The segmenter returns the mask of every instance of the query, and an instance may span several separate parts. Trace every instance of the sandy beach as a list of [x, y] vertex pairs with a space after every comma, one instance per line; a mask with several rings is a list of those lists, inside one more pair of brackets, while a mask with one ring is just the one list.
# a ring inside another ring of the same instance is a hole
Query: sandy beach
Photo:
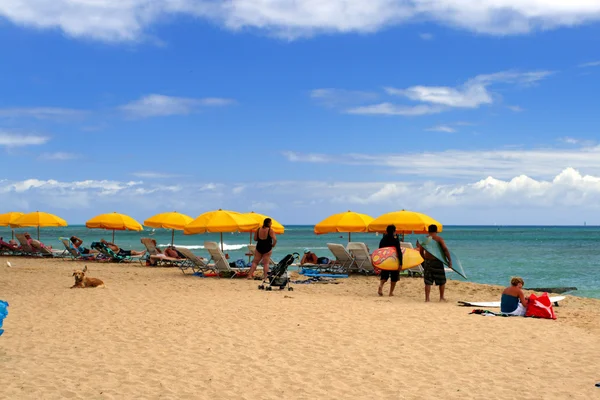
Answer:
[[555, 310], [558, 320], [492, 317], [470, 314], [471, 308], [458, 307], [457, 300], [498, 301], [501, 287], [452, 281], [447, 284], [448, 303], [424, 303], [422, 278], [401, 278], [395, 298], [376, 296], [377, 277], [356, 277], [339, 280], [339, 284], [296, 284], [293, 291], [258, 291], [256, 282], [237, 279], [201, 278], [183, 274], [177, 268], [151, 268], [133, 264], [87, 263], [89, 276], [103, 279], [106, 288], [71, 289], [73, 270], [83, 268], [83, 262], [4, 257], [0, 259], [0, 298], [10, 304], [0, 343], [0, 399], [126, 399], [314, 399], [396, 399], [449, 398], [587, 399], [600, 397], [600, 389], [593, 386], [600, 381], [600, 301], [569, 296]]

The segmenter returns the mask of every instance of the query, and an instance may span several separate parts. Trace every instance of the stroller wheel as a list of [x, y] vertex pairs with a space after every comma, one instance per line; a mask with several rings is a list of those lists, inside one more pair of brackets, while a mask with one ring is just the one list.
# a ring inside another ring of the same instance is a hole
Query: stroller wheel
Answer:
[[294, 289], [292, 287], [288, 287], [288, 291], [293, 291]]
[[258, 285], [258, 289], [261, 290], [263, 290], [264, 289], [264, 285]]
[[265, 290], [270, 291], [273, 289], [269, 286], [268, 288], [267, 286]]

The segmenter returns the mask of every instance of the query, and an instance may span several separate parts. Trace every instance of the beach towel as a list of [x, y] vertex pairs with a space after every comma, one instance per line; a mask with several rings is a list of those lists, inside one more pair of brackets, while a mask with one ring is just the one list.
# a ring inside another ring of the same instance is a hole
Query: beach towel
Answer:
[[5, 331], [2, 329], [4, 317], [5, 319], [8, 314], [8, 310], [7, 308], [9, 304], [5, 301], [0, 300], [0, 335], [1, 337], [4, 332]]
[[534, 294], [530, 295], [526, 312], [525, 317], [532, 317], [550, 319], [556, 319], [556, 316], [553, 310], [552, 303], [547, 293], [544, 293], [539, 297]]

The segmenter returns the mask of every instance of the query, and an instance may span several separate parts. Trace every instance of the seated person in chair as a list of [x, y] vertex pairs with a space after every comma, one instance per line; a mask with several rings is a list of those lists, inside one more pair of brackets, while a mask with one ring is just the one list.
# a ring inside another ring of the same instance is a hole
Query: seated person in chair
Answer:
[[45, 245], [41, 242], [38, 240], [32, 238], [29, 233], [25, 233], [24, 236], [27, 240], [27, 242], [34, 250], [38, 250], [42, 248], [43, 248], [49, 251], [52, 251], [52, 247], [50, 246]]
[[10, 242], [5, 242], [3, 239], [3, 237], [0, 237], [0, 248], [5, 248], [14, 251], [18, 251], [21, 249], [19, 245], [13, 240], [8, 241]]
[[301, 265], [310, 264], [317, 264], [318, 260], [318, 259], [317, 255], [307, 248], [305, 248], [303, 257], [301, 261]]
[[120, 257], [135, 257], [142, 256], [147, 252], [145, 251], [125, 250], [121, 248], [115, 244], [110, 242], [108, 242], [104, 239], [101, 239], [101, 242], [109, 248], [114, 252]]
[[86, 247], [81, 244], [83, 244], [83, 240], [75, 236], [70, 236], [70, 240], [73, 245], [73, 247], [77, 249], [78, 250], [80, 254], [84, 255], [98, 253], [98, 251], [92, 249], [86, 248]]

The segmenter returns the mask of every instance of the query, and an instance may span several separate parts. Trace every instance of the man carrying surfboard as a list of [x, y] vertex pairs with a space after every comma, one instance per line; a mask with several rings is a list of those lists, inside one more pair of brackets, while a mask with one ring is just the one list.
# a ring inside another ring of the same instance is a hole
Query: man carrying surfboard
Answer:
[[402, 265], [402, 255], [399, 238], [395, 234], [396, 229], [395, 225], [389, 225], [386, 229], [386, 233], [380, 241], [379, 248], [390, 247], [395, 247], [397, 252], [398, 268], [397, 270], [381, 270], [380, 279], [380, 284], [378, 290], [378, 295], [383, 297], [383, 287], [387, 280], [391, 278], [389, 296], [393, 296], [393, 292], [395, 288], [396, 284], [399, 280], [399, 276]]
[[[446, 278], [444, 266], [444, 263], [430, 253], [422, 246], [417, 241], [417, 245], [420, 253], [424, 260], [423, 266], [424, 274], [423, 272], [425, 287], [425, 301], [430, 302], [430, 294], [432, 284], [438, 285], [440, 294], [440, 301], [447, 301], [444, 297]], [[428, 227], [429, 237], [436, 242], [441, 248], [446, 258], [449, 268], [452, 268], [452, 260], [448, 249], [443, 238], [440, 237], [437, 232], [437, 226], [433, 224]]]

